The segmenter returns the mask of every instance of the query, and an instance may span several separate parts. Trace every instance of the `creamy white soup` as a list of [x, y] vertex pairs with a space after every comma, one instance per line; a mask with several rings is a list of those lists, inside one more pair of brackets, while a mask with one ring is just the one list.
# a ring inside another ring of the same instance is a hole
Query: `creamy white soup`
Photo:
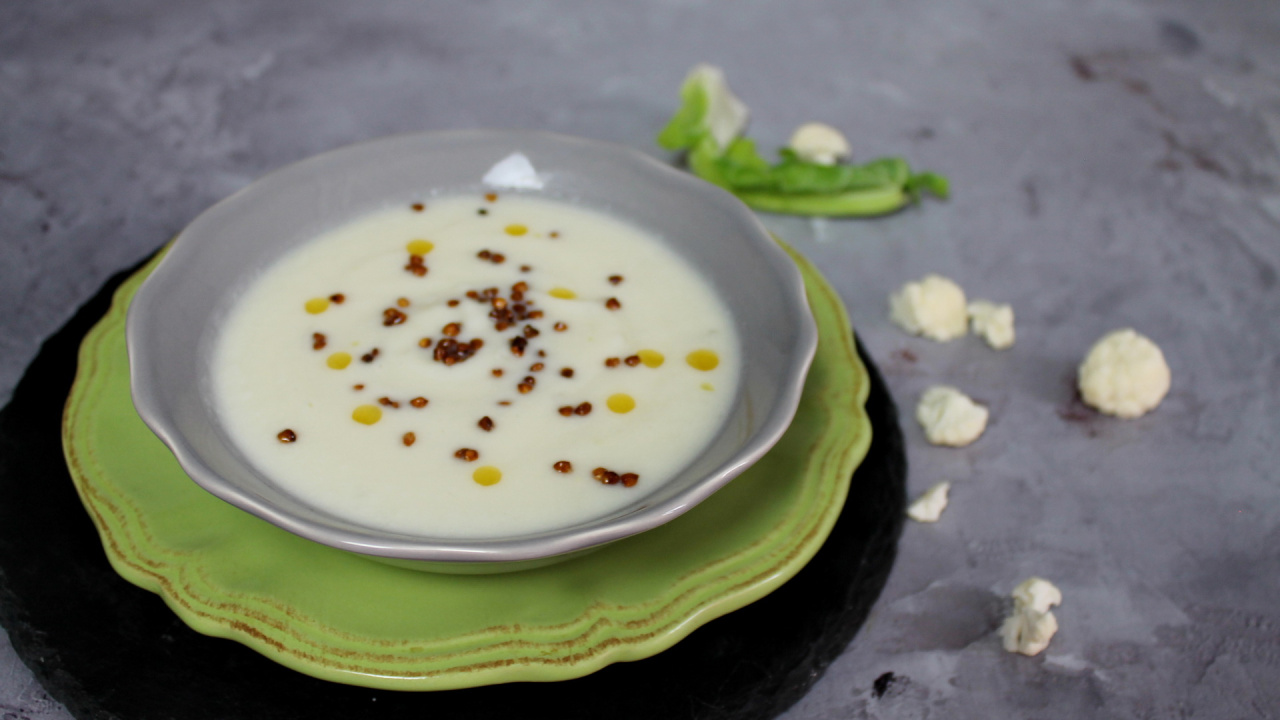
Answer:
[[723, 423], [735, 396], [741, 353], [728, 311], [704, 279], [655, 237], [609, 215], [558, 201], [494, 193], [433, 199], [359, 218], [304, 245], [264, 271], [239, 298], [218, 338], [212, 385], [222, 423], [249, 460], [280, 487], [320, 509], [362, 525], [413, 534], [460, 538], [511, 536], [561, 527], [603, 516], [654, 491], [696, 457]]

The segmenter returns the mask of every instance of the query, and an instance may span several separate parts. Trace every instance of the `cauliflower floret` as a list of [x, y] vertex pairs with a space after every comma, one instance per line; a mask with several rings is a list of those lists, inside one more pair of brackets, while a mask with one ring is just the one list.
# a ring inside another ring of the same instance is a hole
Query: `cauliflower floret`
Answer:
[[917, 282], [908, 282], [890, 297], [890, 319], [909, 333], [940, 341], [946, 341], [963, 336], [967, 333], [968, 315], [964, 291], [953, 281], [935, 274], [929, 274]]
[[907, 509], [907, 515], [912, 519], [918, 522], [927, 523], [937, 522], [948, 503], [949, 482], [940, 482], [933, 486], [912, 503]]
[[789, 142], [789, 146], [800, 158], [817, 164], [834, 165], [839, 160], [848, 158], [851, 153], [849, 143], [839, 130], [822, 123], [813, 122], [802, 125], [795, 130]]
[[723, 72], [720, 68], [707, 64], [699, 64], [691, 69], [684, 82], [686, 87], [697, 88], [696, 92], [702, 92], [706, 99], [706, 113], [702, 121], [720, 148], [726, 148], [745, 128], [749, 115], [748, 107], [729, 89]]
[[1013, 592], [1014, 608], [999, 630], [1006, 651], [1033, 656], [1044, 650], [1058, 629], [1058, 622], [1050, 609], [1060, 604], [1063, 599], [1060, 590], [1051, 583], [1040, 578], [1032, 577], [1021, 583]]
[[1136, 418], [1157, 407], [1168, 392], [1171, 381], [1170, 370], [1160, 349], [1155, 343], [1131, 329], [1121, 329], [1109, 333], [1096, 342], [1080, 366], [1078, 374], [1079, 391], [1086, 403], [1102, 412], [1124, 418]]
[[947, 386], [929, 387], [921, 397], [916, 409], [916, 417], [930, 443], [958, 447], [970, 444], [984, 432], [989, 416], [988, 410], [955, 388]]
[[976, 300], [968, 304], [967, 310], [972, 331], [983, 338], [992, 349], [1006, 349], [1012, 346], [1015, 340], [1014, 325], [1014, 316], [1012, 306], [1008, 304], [999, 304], [984, 300]]
[[541, 189], [544, 185], [544, 181], [537, 173], [528, 157], [522, 153], [515, 152], [502, 159], [490, 168], [482, 179], [484, 184], [492, 187], [510, 189]]

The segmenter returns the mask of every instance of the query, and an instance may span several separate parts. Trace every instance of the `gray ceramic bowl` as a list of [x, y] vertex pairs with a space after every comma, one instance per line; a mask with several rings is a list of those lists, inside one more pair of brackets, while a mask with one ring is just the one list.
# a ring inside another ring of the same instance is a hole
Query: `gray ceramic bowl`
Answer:
[[[762, 456], [783, 434], [795, 412], [817, 339], [798, 270], [744, 204], [722, 190], [627, 148], [542, 132], [476, 130], [394, 136], [329, 152], [278, 170], [204, 212], [178, 236], [167, 256], [138, 292], [129, 310], [127, 328], [133, 400], [139, 413], [196, 483], [225, 501], [310, 540], [400, 565], [445, 572], [497, 572], [545, 564], [666, 523], [710, 496]], [[285, 492], [250, 464], [229, 440], [210, 396], [211, 356], [221, 321], [256, 271], [327, 230], [375, 210], [433, 195], [483, 191], [480, 178], [498, 161], [517, 151], [527, 155], [546, 183], [541, 190], [523, 192], [566, 200], [610, 213], [658, 235], [705, 276], [728, 303], [742, 344], [743, 362], [734, 409], [707, 449], [668, 484], [612, 515], [539, 534], [501, 539], [462, 541], [385, 532], [334, 517]]]

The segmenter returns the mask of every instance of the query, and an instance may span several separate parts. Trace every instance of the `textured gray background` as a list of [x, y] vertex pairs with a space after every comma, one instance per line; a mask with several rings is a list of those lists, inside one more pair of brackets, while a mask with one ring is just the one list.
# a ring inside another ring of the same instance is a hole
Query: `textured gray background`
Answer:
[[[766, 216], [764, 222], [820, 264], [848, 303], [856, 328], [907, 411], [927, 384], [949, 382], [991, 405], [992, 423], [982, 440], [963, 450], [930, 447], [906, 412], [912, 494], [944, 478], [953, 482], [951, 507], [937, 526], [909, 525], [891, 582], [865, 629], [789, 718], [1266, 718], [1280, 716], [1280, 489], [1276, 468], [1280, 402], [1280, 3], [1236, 0], [921, 0], [762, 2], [276, 2], [9, 0], [0, 5], [0, 403], [41, 343], [114, 271], [144, 257], [206, 207], [273, 168], [340, 145], [395, 132], [480, 126], [539, 128], [609, 140], [664, 157], [651, 139], [674, 109], [678, 82], [696, 61], [718, 63], [754, 113], [751, 134], [771, 149], [802, 121], [823, 120], [846, 131], [860, 157], [894, 153], [951, 176], [956, 197], [875, 221], [818, 221]], [[1074, 368], [1094, 338], [1130, 324], [1162, 345], [1173, 369], [1173, 390], [1157, 412], [1133, 422], [1095, 417], [1071, 405]], [[1013, 303], [1018, 319], [1018, 345], [999, 354], [972, 337], [943, 345], [907, 337], [886, 322], [886, 294], [931, 270], [952, 276], [973, 295]], [[1061, 586], [1060, 633], [1036, 659], [1004, 654], [994, 633], [1012, 585], [1034, 572]], [[0, 638], [0, 713], [35, 720], [65, 718]], [[899, 678], [881, 698], [872, 693], [872, 681], [888, 670]]]

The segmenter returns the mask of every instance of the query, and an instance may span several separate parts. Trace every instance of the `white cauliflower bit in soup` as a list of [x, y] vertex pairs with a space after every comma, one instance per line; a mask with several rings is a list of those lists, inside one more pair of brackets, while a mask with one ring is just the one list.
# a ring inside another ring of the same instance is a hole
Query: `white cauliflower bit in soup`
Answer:
[[507, 156], [492, 166], [482, 179], [482, 183], [491, 187], [509, 189], [541, 189], [544, 185], [544, 180], [539, 176], [528, 157], [522, 153], [516, 152]]
[[930, 443], [958, 447], [970, 444], [984, 432], [989, 416], [988, 410], [955, 388], [947, 386], [932, 386], [922, 395], [916, 409], [916, 417]]
[[968, 326], [968, 312], [964, 292], [955, 282], [935, 274], [929, 274], [917, 282], [908, 282], [890, 297], [890, 319], [907, 332], [938, 341], [946, 341], [966, 335]]
[[1121, 329], [1109, 333], [1096, 342], [1080, 366], [1078, 373], [1078, 383], [1081, 396], [1086, 403], [1102, 412], [1122, 418], [1136, 418], [1156, 408], [1168, 392], [1171, 381], [1170, 370], [1160, 349], [1155, 343], [1131, 329]]

